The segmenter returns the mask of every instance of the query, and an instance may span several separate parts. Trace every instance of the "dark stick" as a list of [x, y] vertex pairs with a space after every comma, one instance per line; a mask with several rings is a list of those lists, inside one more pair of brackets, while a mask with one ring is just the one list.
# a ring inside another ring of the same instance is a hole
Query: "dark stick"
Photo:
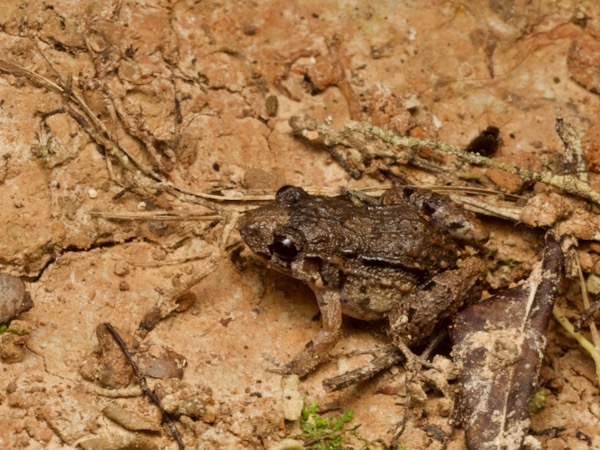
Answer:
[[[332, 392], [349, 387], [354, 384], [365, 381], [373, 377], [380, 372], [402, 362], [405, 358], [401, 351], [393, 345], [389, 344], [379, 350], [376, 357], [371, 361], [362, 367], [332, 378], [327, 379], [322, 382], [326, 392]], [[428, 359], [432, 352], [447, 335], [446, 330], [441, 330], [435, 334], [424, 351], [421, 356], [422, 359]]]
[[323, 385], [327, 392], [331, 392], [345, 388], [362, 381], [368, 380], [378, 373], [402, 361], [404, 356], [397, 348], [390, 344], [381, 349], [381, 353], [366, 365], [360, 368], [343, 374], [336, 377], [324, 380]]
[[125, 343], [113, 326], [109, 323], [104, 323], [104, 325], [111, 334], [130, 364], [137, 379], [143, 391], [148, 397], [159, 409], [162, 416], [163, 422], [167, 424], [172, 436], [178, 444], [179, 450], [186, 450], [180, 434], [169, 414], [162, 406], [160, 400], [152, 390], [148, 386], [145, 378], [140, 371]]
[[575, 332], [579, 332], [582, 327], [591, 319], [600, 308], [600, 293], [596, 293], [592, 298], [590, 307], [587, 310], [583, 311], [580, 317], [575, 324], [574, 329]]

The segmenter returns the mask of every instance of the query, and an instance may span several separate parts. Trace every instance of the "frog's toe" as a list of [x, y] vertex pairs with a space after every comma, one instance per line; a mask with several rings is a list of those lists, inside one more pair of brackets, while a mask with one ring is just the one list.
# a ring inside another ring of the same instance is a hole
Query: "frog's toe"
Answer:
[[273, 365], [269, 366], [266, 370], [271, 373], [274, 373], [282, 375], [290, 375], [294, 373], [291, 367], [287, 364], [279, 363], [281, 364]]
[[422, 357], [414, 353], [399, 336], [395, 336], [394, 340], [394, 344], [397, 348], [404, 356], [406, 359], [405, 365], [408, 369], [417, 371], [422, 367], [430, 369], [438, 369], [435, 365]]
[[290, 364], [284, 363], [274, 357], [266, 355], [262, 356], [268, 361], [269, 365], [266, 369], [267, 372], [274, 373], [282, 375], [290, 375], [295, 373], [293, 369]]

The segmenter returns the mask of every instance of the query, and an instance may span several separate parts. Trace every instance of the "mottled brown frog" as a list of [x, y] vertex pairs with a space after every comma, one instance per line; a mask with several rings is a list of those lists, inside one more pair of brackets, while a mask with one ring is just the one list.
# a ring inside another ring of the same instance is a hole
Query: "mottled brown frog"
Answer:
[[239, 225], [241, 236], [249, 247], [271, 268], [305, 282], [314, 291], [321, 313], [322, 329], [280, 372], [306, 375], [327, 359], [328, 353], [340, 338], [343, 314], [368, 321], [389, 318], [389, 335], [399, 348], [420, 343], [431, 334], [439, 323], [457, 312], [465, 303], [478, 296], [478, 280], [485, 272], [485, 264], [477, 257], [461, 258], [462, 242], [479, 247], [487, 238], [487, 233], [474, 216], [442, 195], [407, 189], [393, 189], [390, 194], [382, 198], [351, 194], [334, 197], [311, 196], [299, 187], [285, 186], [279, 190], [273, 203], [246, 213]]

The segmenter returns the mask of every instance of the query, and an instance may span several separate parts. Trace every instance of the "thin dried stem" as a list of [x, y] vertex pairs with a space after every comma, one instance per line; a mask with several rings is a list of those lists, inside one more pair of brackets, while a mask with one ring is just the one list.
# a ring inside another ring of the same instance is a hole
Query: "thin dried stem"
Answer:
[[163, 421], [167, 426], [178, 445], [179, 450], [184, 450], [185, 446], [181, 437], [170, 414], [163, 408], [160, 400], [153, 390], [149, 388], [145, 378], [135, 362], [131, 353], [122, 338], [113, 326], [109, 323], [104, 323], [104, 325], [120, 348], [131, 366], [139, 384], [145, 394], [153, 404], [158, 407], [161, 413]]
[[[578, 257], [577, 252], [574, 252], [574, 256], [580, 282], [580, 285], [584, 308], [585, 310], [589, 310], [590, 306], [590, 302], [587, 289], [586, 283], [582, 269]], [[597, 352], [600, 352], [600, 338], [598, 334], [597, 328], [594, 321], [590, 321], [588, 325], [590, 329], [591, 337]]]
[[166, 221], [183, 221], [188, 220], [199, 221], [211, 221], [223, 219], [220, 215], [208, 214], [206, 212], [184, 211], [163, 211], [133, 212], [120, 212], [92, 211], [88, 214], [93, 217], [100, 217], [105, 219], [118, 220], [145, 221], [155, 220]]
[[594, 361], [597, 380], [598, 382], [598, 386], [600, 386], [600, 354], [594, 344], [585, 338], [580, 332], [576, 332], [573, 326], [556, 303], [553, 309], [553, 316], [572, 338], [574, 338], [583, 349], [591, 356]]
[[573, 173], [583, 182], [589, 184], [589, 174], [587, 165], [579, 137], [575, 129], [569, 124], [565, 122], [561, 117], [556, 120], [555, 128], [557, 133], [565, 146], [565, 167], [569, 172]]
[[[66, 110], [82, 127], [95, 142], [105, 149], [107, 153], [116, 159], [131, 175], [135, 185], [148, 190], [163, 190], [185, 202], [201, 205], [220, 212], [224, 210], [215, 202], [230, 201], [269, 200], [273, 196], [255, 196], [250, 198], [232, 197], [211, 194], [203, 192], [193, 192], [177, 186], [153, 171], [151, 167], [133, 156], [114, 139], [109, 131], [80, 96], [72, 90], [20, 65], [4, 60], [0, 58], [0, 71], [27, 78], [32, 83], [50, 90], [59, 94], [78, 107], [83, 113], [87, 121], [77, 120], [78, 114], [71, 110]], [[116, 177], [111, 162], [107, 159], [107, 168], [112, 180], [122, 185]]]
[[[411, 137], [400, 136], [367, 123], [349, 121], [346, 126], [347, 130], [358, 132], [379, 139], [384, 142], [404, 148], [415, 149], [429, 148], [438, 150], [444, 153], [457, 156], [463, 160], [472, 164], [500, 169], [517, 176], [526, 181], [540, 182], [551, 185], [565, 192], [585, 198], [600, 205], [600, 193], [593, 190], [583, 173], [588, 173], [580, 168], [582, 164], [581, 159], [577, 158], [576, 173], [555, 174], [548, 172], [538, 172], [507, 164], [478, 154], [466, 152], [461, 148], [442, 142]], [[559, 135], [567, 147], [567, 154], [571, 148], [575, 154], [581, 154], [581, 146], [576, 131], [559, 117], [557, 121], [557, 127], [563, 133]]]

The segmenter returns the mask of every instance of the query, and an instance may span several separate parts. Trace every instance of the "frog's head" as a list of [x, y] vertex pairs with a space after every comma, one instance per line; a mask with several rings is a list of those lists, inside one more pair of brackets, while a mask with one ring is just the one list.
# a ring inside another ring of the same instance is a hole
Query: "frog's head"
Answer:
[[268, 267], [298, 279], [309, 282], [318, 274], [318, 270], [313, 261], [305, 261], [306, 239], [302, 231], [292, 224], [292, 211], [301, 203], [310, 197], [303, 189], [292, 186], [284, 186], [277, 192], [275, 202], [269, 205], [247, 212], [239, 223], [239, 230], [242, 238], [248, 246]]

